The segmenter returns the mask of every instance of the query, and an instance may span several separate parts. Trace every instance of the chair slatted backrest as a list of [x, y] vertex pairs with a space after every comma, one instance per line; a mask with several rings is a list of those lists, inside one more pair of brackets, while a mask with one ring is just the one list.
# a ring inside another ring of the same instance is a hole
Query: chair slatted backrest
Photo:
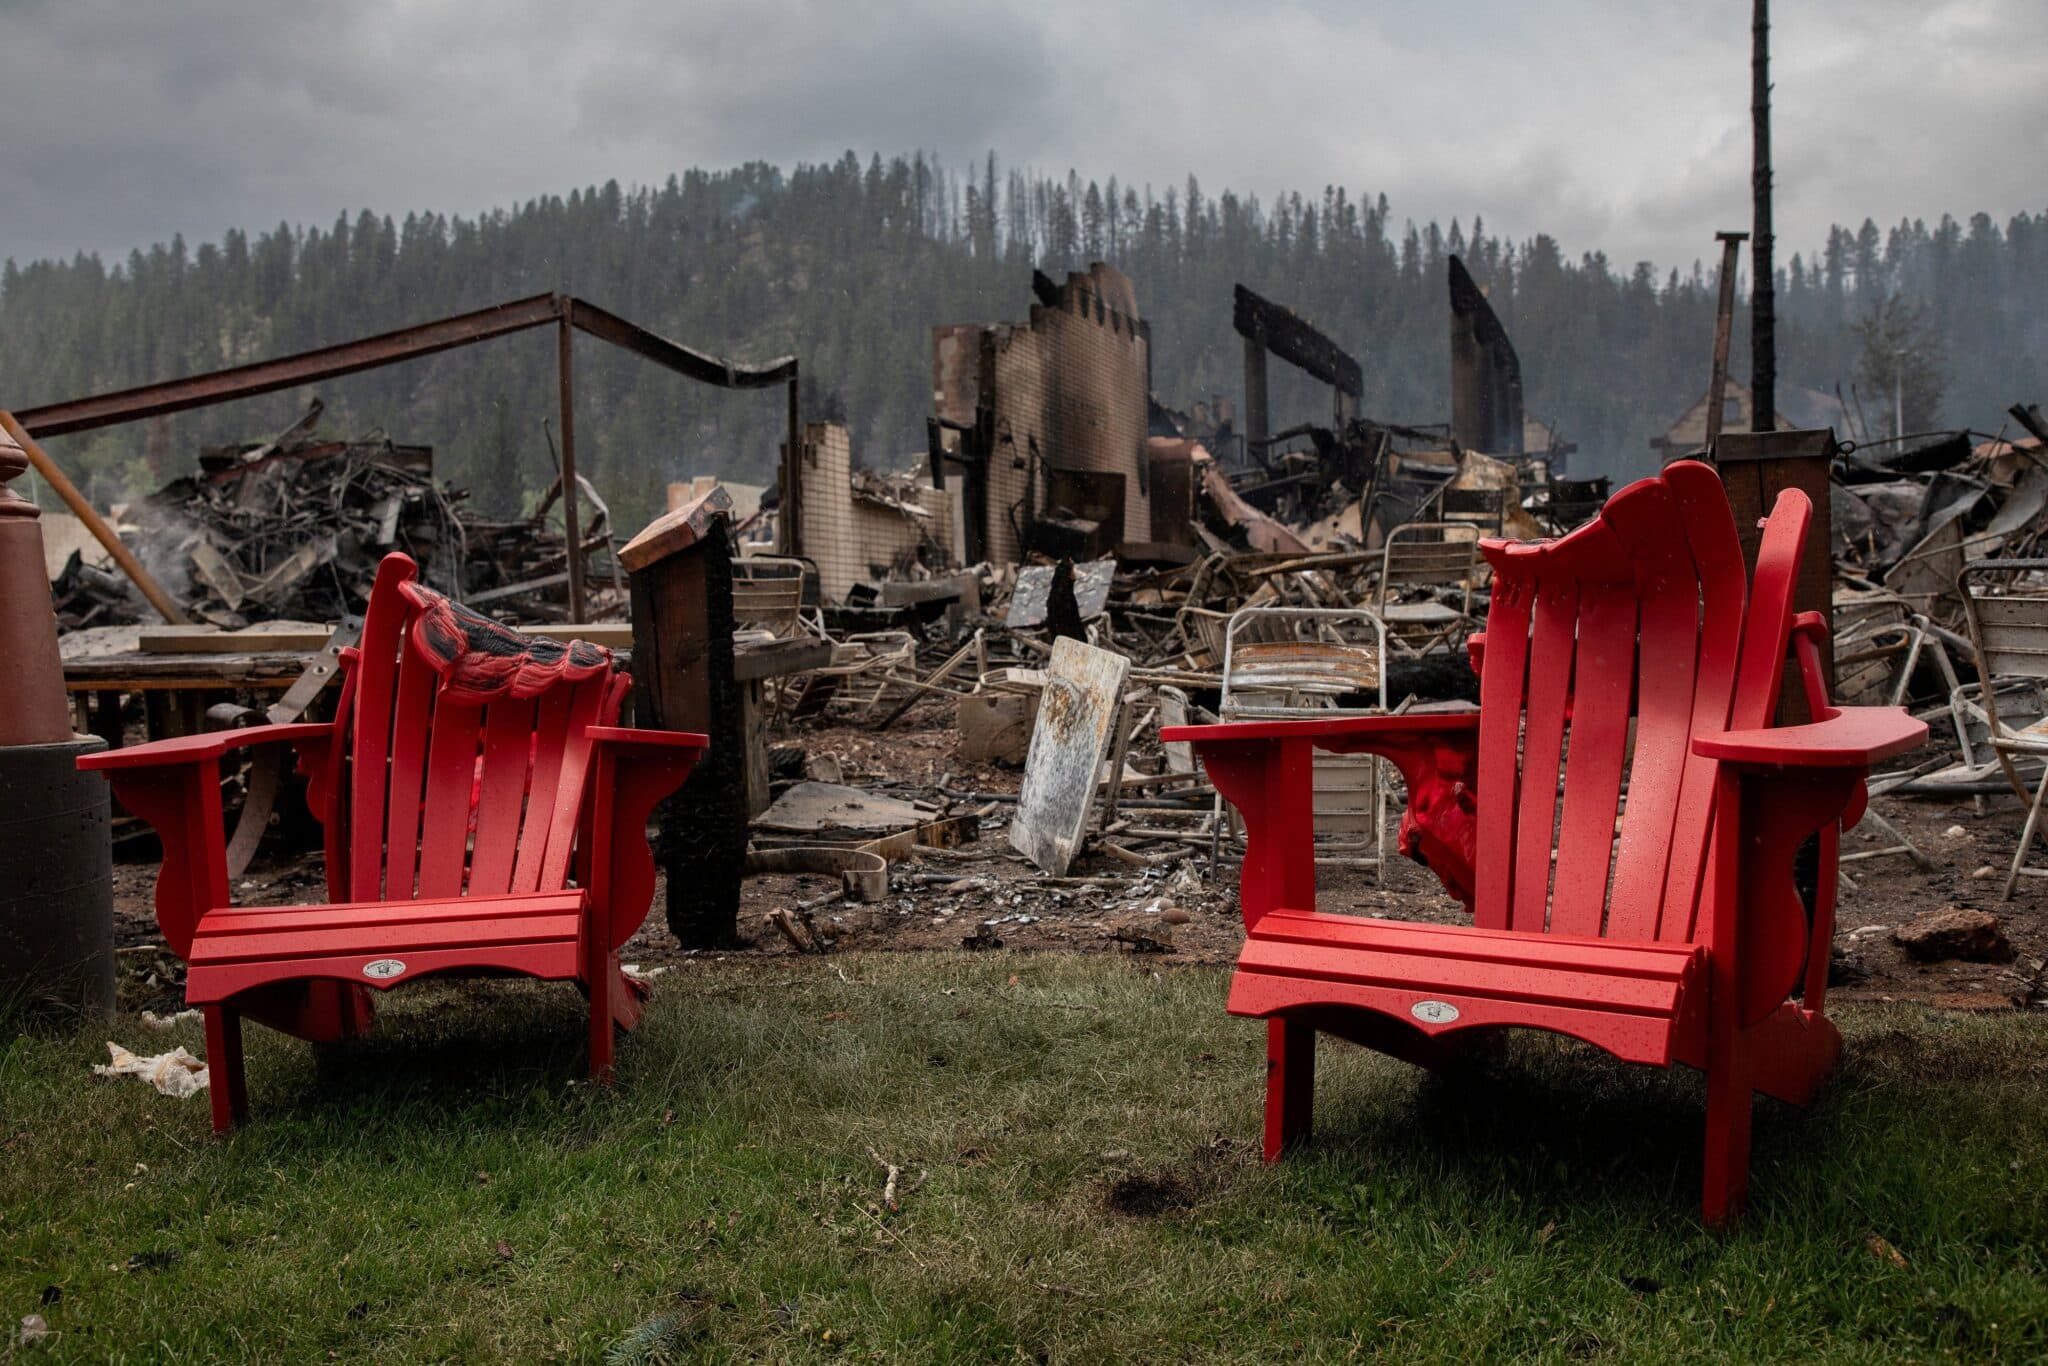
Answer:
[[1717, 764], [1690, 752], [1695, 733], [1767, 725], [1777, 704], [1792, 617], [1791, 590], [1812, 509], [1803, 494], [1782, 494], [1762, 537], [1755, 595], [1750, 595], [1733, 516], [1717, 475], [1702, 463], [1682, 462], [1615, 495], [1597, 517], [1554, 542], [1482, 544], [1495, 575], [1482, 668], [1474, 914], [1481, 927], [1577, 936], [1692, 941], [1708, 862]]
[[1473, 580], [1480, 576], [1480, 531], [1471, 523], [1442, 522], [1438, 523], [1408, 523], [1395, 527], [1388, 535], [1384, 546], [1378, 600], [1382, 606], [1403, 586], [1465, 586], [1468, 591]]
[[732, 586], [733, 618], [736, 628], [766, 629], [778, 637], [799, 633], [807, 566], [804, 561], [783, 557], [758, 556], [735, 560]]
[[2018, 570], [2048, 568], [2048, 561], [2010, 561], [1988, 560], [1969, 563], [1957, 578], [1974, 647], [1985, 679], [2048, 679], [2048, 596], [2037, 589], [1995, 593], [1987, 590], [1993, 580], [2010, 577]]
[[387, 901], [561, 890], [569, 876], [592, 749], [586, 728], [616, 718], [628, 683], [616, 672], [554, 683], [531, 697], [499, 695], [481, 703], [452, 695], [442, 672], [416, 642], [422, 611], [400, 589], [417, 571], [400, 555], [382, 564], [365, 613], [363, 631], [342, 703], [347, 724], [337, 740], [347, 764], [328, 801], [330, 895], [337, 901]]

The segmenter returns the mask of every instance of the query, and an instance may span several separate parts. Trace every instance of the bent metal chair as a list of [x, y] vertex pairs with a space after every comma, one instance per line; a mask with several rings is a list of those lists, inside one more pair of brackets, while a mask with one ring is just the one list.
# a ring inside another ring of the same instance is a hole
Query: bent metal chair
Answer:
[[[1739, 1213], [1747, 1186], [1752, 1091], [1806, 1104], [1839, 1059], [1841, 1036], [1823, 1013], [1841, 828], [1860, 817], [1869, 765], [1918, 745], [1926, 728], [1898, 707], [1833, 708], [1821, 686], [1818, 614], [1793, 615], [1791, 595], [1812, 509], [1803, 493], [1782, 493], [1765, 527], [1751, 589], [1729, 503], [1711, 467], [1684, 461], [1615, 495], [1596, 518], [1555, 542], [1484, 544], [1496, 578], [1486, 631], [1470, 643], [1482, 690], [1479, 712], [1171, 727], [1162, 739], [1191, 742], [1248, 827], [1240, 900], [1248, 932], [1228, 998], [1231, 1012], [1269, 1021], [1265, 1152], [1269, 1161], [1309, 1133], [1315, 1036], [1321, 1030], [1426, 1066], [1440, 1065], [1477, 1038], [1516, 1025], [1587, 1039], [1627, 1062], [1702, 1067], [1708, 1077], [1703, 1212], [1716, 1225]], [[1473, 925], [1442, 926], [1317, 912], [1310, 789], [1313, 750], [1385, 755], [1404, 773], [1410, 798], [1399, 841], [1473, 913]], [[1799, 652], [1811, 724], [1773, 727], [1789, 639]], [[1811, 927], [1793, 879], [1794, 850], [1818, 831], [1822, 865]]]
[[[335, 721], [276, 725], [172, 739], [83, 757], [80, 768], [105, 770], [118, 799], [159, 831], [164, 857], [155, 895], [158, 921], [169, 947], [188, 963], [186, 1001], [204, 1012], [214, 1130], [227, 1131], [247, 1113], [240, 1024], [244, 1016], [316, 1043], [358, 1036], [372, 1019], [370, 988], [383, 990], [428, 976], [517, 974], [577, 983], [589, 998], [591, 1072], [604, 1080], [612, 1067], [614, 1026], [630, 1029], [639, 1019], [641, 986], [623, 975], [618, 952], [647, 914], [655, 877], [645, 829], [652, 806], [682, 783], [707, 743], [702, 735], [616, 727], [630, 680], [598, 646], [525, 639], [419, 585], [413, 560], [394, 552], [379, 565], [358, 646], [342, 651], [343, 679]], [[312, 809], [324, 823], [329, 905], [238, 908], [229, 902], [218, 763], [227, 750], [278, 741], [295, 745]]]

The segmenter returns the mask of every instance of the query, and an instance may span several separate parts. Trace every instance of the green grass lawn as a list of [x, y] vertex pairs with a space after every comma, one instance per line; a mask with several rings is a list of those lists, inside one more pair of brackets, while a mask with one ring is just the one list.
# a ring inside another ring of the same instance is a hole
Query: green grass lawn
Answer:
[[[1696, 1221], [1702, 1088], [1696, 1077], [1623, 1067], [1575, 1045], [1527, 1035], [1484, 1070], [1443, 1078], [1326, 1042], [1314, 1145], [1273, 1169], [1257, 1160], [1263, 1029], [1223, 1014], [1224, 974], [1113, 960], [996, 955], [695, 963], [666, 975], [608, 1093], [583, 1083], [580, 1000], [571, 990], [484, 983], [397, 993], [371, 1042], [317, 1064], [308, 1046], [251, 1030], [252, 1125], [222, 1143], [209, 1138], [206, 1104], [89, 1076], [101, 1039], [15, 1038], [0, 1058], [0, 1315], [43, 1314], [53, 1333], [22, 1359], [145, 1360], [855, 1358], [1045, 1360], [1545, 1357], [2042, 1358], [2048, 1339], [2048, 1019], [1867, 1008], [1844, 1014], [1849, 1061], [1814, 1112], [1760, 1104], [1752, 1213], [1733, 1236], [1710, 1235]], [[196, 1026], [158, 1036], [123, 1018], [109, 1034], [132, 1047], [200, 1046]], [[899, 1211], [885, 1211], [871, 1147], [904, 1169]]]

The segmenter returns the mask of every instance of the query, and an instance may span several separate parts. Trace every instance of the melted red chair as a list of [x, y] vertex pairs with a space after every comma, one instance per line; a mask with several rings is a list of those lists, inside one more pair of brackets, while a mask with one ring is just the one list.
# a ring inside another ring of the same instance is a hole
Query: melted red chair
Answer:
[[[1529, 1026], [1581, 1038], [1633, 1063], [1699, 1066], [1708, 1075], [1703, 1213], [1715, 1225], [1737, 1215], [1746, 1193], [1752, 1092], [1807, 1104], [1839, 1058], [1842, 1038], [1824, 1013], [1840, 830], [1860, 817], [1869, 765], [1918, 745], [1926, 728], [1898, 707], [1832, 708], [1821, 683], [1818, 615], [1794, 617], [1792, 591], [1812, 509], [1803, 493], [1783, 492], [1765, 525], [1752, 589], [1726, 494], [1711, 467], [1684, 461], [1615, 495], [1592, 521], [1554, 542], [1483, 544], [1496, 576], [1486, 630], [1470, 643], [1482, 690], [1478, 712], [1175, 727], [1162, 738], [1192, 742], [1218, 789], [1242, 811], [1249, 832], [1240, 893], [1247, 934], [1230, 990], [1231, 1012], [1269, 1021], [1265, 1156], [1272, 1161], [1310, 1130], [1315, 1034], [1321, 1030], [1430, 1067], [1502, 1027]], [[1401, 849], [1429, 866], [1473, 915], [1472, 926], [1436, 926], [1316, 911], [1310, 782], [1312, 749], [1385, 755], [1401, 769], [1410, 792]], [[1812, 723], [1773, 727], [1789, 641], [1798, 649]], [[1793, 879], [1794, 850], [1820, 833], [1819, 890], [1811, 924]]]
[[[158, 921], [169, 947], [188, 963], [186, 1001], [204, 1012], [214, 1130], [224, 1132], [247, 1113], [240, 1024], [244, 1016], [317, 1043], [358, 1036], [372, 1020], [370, 993], [429, 976], [511, 974], [577, 982], [589, 998], [591, 1072], [602, 1080], [612, 1069], [614, 1026], [631, 1029], [640, 1017], [640, 986], [623, 975], [617, 955], [647, 914], [655, 879], [645, 828], [652, 806], [684, 781], [707, 742], [701, 735], [616, 727], [630, 681], [598, 647], [525, 639], [421, 586], [411, 558], [393, 553], [382, 562], [366, 610], [360, 645], [344, 651], [336, 721], [269, 726], [173, 739], [86, 756], [79, 767], [105, 770], [119, 801], [159, 831], [164, 857], [155, 896]], [[229, 899], [218, 760], [232, 748], [291, 742], [324, 829], [329, 905], [237, 908]]]

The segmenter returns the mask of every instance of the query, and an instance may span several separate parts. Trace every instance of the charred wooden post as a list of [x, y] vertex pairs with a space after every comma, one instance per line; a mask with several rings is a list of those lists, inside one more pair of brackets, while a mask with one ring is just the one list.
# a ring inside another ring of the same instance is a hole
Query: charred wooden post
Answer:
[[1722, 430], [1733, 316], [1736, 265], [1739, 245], [1749, 237], [1747, 233], [1722, 231], [1715, 234], [1723, 247], [1706, 421], [1705, 447], [1711, 452], [1717, 442]]
[[0, 660], [7, 661], [7, 685], [0, 711], [0, 1003], [36, 1014], [97, 1017], [110, 1014], [115, 1000], [109, 797], [104, 778], [75, 769], [78, 758], [106, 748], [103, 739], [73, 735], [45, 566], [38, 508], [5, 486], [28, 468], [28, 454], [13, 438], [0, 433]]
[[[1761, 523], [1768, 517], [1780, 492], [1793, 487], [1805, 493], [1813, 504], [1812, 524], [1798, 569], [1793, 602], [1795, 612], [1818, 612], [1830, 628], [1830, 638], [1820, 646], [1823, 677], [1832, 696], [1835, 684], [1832, 633], [1831, 465], [1838, 448], [1831, 429], [1722, 434], [1712, 453], [1734, 512], [1746, 562], [1753, 567], [1761, 540]], [[1788, 685], [1782, 691], [1777, 719], [1780, 725], [1803, 724], [1809, 717], [1802, 689]]]
[[671, 930], [686, 948], [726, 947], [737, 942], [736, 921], [745, 866], [748, 812], [744, 777], [746, 732], [741, 691], [734, 672], [730, 498], [720, 487], [655, 520], [620, 552], [628, 573], [633, 633], [634, 710], [638, 725], [701, 732], [710, 737], [710, 745], [683, 788], [655, 809], [655, 855], [666, 875], [666, 917]]
[[1458, 256], [1452, 255], [1448, 262], [1451, 317], [1452, 441], [1458, 446], [1503, 458], [1523, 455], [1523, 392], [1519, 359], [1503, 326]]

